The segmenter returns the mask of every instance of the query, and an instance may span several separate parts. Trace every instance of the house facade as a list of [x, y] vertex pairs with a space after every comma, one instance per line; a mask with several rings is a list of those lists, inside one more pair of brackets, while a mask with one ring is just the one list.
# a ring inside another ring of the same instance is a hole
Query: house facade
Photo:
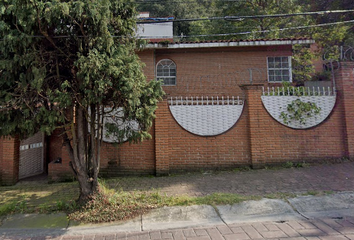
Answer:
[[[164, 84], [163, 88], [166, 93], [164, 100], [159, 103], [154, 124], [150, 132], [153, 138], [138, 144], [123, 143], [119, 145], [112, 144], [108, 141], [103, 143], [101, 162], [101, 175], [106, 176], [116, 176], [130, 174], [148, 174], [165, 175], [173, 172], [216, 169], [228, 169], [243, 166], [262, 167], [268, 164], [278, 164], [286, 162], [320, 161], [354, 157], [354, 100], [350, 91], [354, 90], [353, 63], [349, 62], [335, 72], [335, 83], [328, 89], [307, 89], [303, 97], [313, 97], [323, 109], [320, 117], [316, 117], [306, 125], [286, 125], [279, 117], [280, 102], [290, 101], [281, 96], [282, 89], [276, 88], [283, 81], [292, 81], [292, 68], [291, 64], [292, 46], [296, 44], [312, 44], [310, 39], [279, 39], [269, 40], [258, 40], [190, 42], [179, 43], [159, 42], [150, 42], [138, 55], [145, 65], [144, 72], [148, 81], [161, 80]], [[62, 143], [61, 137], [54, 133], [39, 144], [32, 146], [43, 147], [44, 159], [41, 164], [43, 171], [48, 172], [48, 181], [58, 181], [72, 178], [69, 155]], [[19, 179], [21, 151], [27, 150], [17, 139], [4, 138], [0, 145], [1, 184], [12, 184]]]

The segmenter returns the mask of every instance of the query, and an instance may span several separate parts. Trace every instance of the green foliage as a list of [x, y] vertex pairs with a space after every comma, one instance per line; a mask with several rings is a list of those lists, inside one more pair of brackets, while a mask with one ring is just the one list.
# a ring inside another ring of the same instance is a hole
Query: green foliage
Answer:
[[156, 208], [160, 198], [159, 195], [150, 194], [144, 193], [133, 193], [121, 192], [105, 194], [100, 192], [91, 197], [93, 198], [83, 206], [78, 208], [69, 214], [69, 218], [76, 221], [97, 223], [98, 222], [106, 222], [130, 219], [143, 213], [150, 209]]
[[237, 194], [219, 193], [214, 193], [210, 195], [201, 197], [178, 196], [176, 197], [162, 195], [158, 192], [134, 192], [114, 191], [105, 189], [101, 191], [97, 194], [86, 204], [70, 212], [69, 217], [70, 219], [82, 222], [89, 222], [93, 223], [117, 221], [130, 219], [153, 209], [165, 206], [179, 206], [202, 205], [213, 205], [234, 204], [249, 200], [260, 200], [262, 197], [252, 196], [242, 196]]
[[263, 93], [267, 96], [313, 96], [318, 94], [317, 92], [311, 91], [306, 90], [306, 88], [302, 86], [297, 87], [291, 86], [293, 85], [289, 82], [283, 81], [282, 83], [282, 87], [277, 88], [268, 92], [266, 91]]
[[25, 195], [20, 195], [19, 198], [20, 199], [12, 200], [3, 204], [1, 204], [0, 209], [0, 216], [4, 216], [9, 214], [18, 213], [23, 213], [28, 212], [29, 209], [27, 204], [26, 197]]
[[292, 167], [299, 168], [307, 167], [310, 165], [304, 162], [299, 162], [295, 163], [291, 162], [285, 162], [287, 163], [283, 164], [283, 167], [286, 168], [294, 168]]
[[[146, 12], [150, 12], [150, 16], [155, 17], [163, 17], [172, 16], [176, 19], [185, 19], [203, 17], [208, 17], [215, 16], [218, 10], [215, 5], [215, 1], [207, 1], [193, 0], [185, 1], [165, 0], [163, 1], [152, 2], [150, 1], [140, 1], [137, 7], [139, 11]], [[178, 36], [183, 35], [190, 35], [196, 33], [200, 34], [203, 30], [202, 28], [208, 25], [201, 22], [174, 22], [174, 35]]]
[[[0, 107], [0, 135], [20, 135], [21, 139], [40, 131], [50, 134], [58, 128], [72, 159], [73, 167], [80, 178], [81, 189], [88, 188], [95, 188], [99, 169], [100, 149], [104, 124], [103, 120], [111, 111], [122, 110], [123, 114], [117, 117], [121, 120], [106, 133], [116, 136], [129, 136], [129, 141], [139, 141], [150, 137], [149, 130], [152, 124], [157, 103], [163, 94], [160, 81], [147, 81], [143, 73], [143, 65], [136, 53], [140, 47], [140, 42], [134, 38], [136, 23], [136, 12], [131, 0], [104, 0], [100, 1], [76, 0], [61, 1], [57, 0], [42, 1], [38, 0], [0, 0], [0, 54]], [[138, 123], [140, 129], [125, 128], [126, 134], [113, 134], [121, 130], [118, 125], [132, 120]], [[115, 139], [119, 142], [123, 139]]]
[[323, 70], [322, 72], [318, 72], [313, 75], [311, 79], [313, 81], [329, 81], [331, 78], [331, 72], [329, 71]]
[[10, 135], [19, 134], [23, 136], [31, 135], [40, 130], [50, 134], [57, 128], [70, 125], [73, 121], [70, 110], [77, 106], [82, 106], [87, 114], [90, 106], [112, 106], [116, 108], [122, 107], [125, 111], [124, 119], [136, 119], [143, 127], [140, 135], [135, 137], [148, 136], [146, 129], [151, 126], [156, 103], [162, 94], [159, 82], [154, 81], [146, 82], [142, 69], [142, 64], [135, 53], [138, 46], [136, 42], [132, 37], [135, 26], [135, 11], [129, 1], [58, 1], [26, 1], [12, 0], [2, 2], [0, 29], [1, 38], [0, 45], [1, 56], [0, 63], [1, 76], [0, 81], [0, 102], [2, 109], [0, 116], [2, 135]]
[[[265, 18], [243, 19], [237, 21], [233, 21], [223, 25], [226, 26], [225, 30], [229, 32], [252, 32], [252, 34], [243, 35], [238, 35], [237, 38], [249, 38], [253, 39], [262, 38], [282, 38], [291, 35], [299, 34], [301, 30], [278, 31], [279, 28], [291, 27], [295, 25], [308, 24], [309, 20], [307, 17], [300, 16], [298, 17], [274, 18]], [[221, 13], [225, 16], [246, 16], [267, 15], [285, 13], [298, 13], [303, 11], [306, 6], [301, 6], [292, 0], [279, 1], [273, 0], [247, 0], [243, 1], [237, 1], [231, 6], [226, 6]]]
[[195, 203], [199, 205], [213, 205], [211, 206], [220, 205], [225, 205], [229, 204], [230, 205], [250, 200], [259, 200], [262, 198], [258, 196], [244, 196], [236, 194], [226, 193], [214, 193], [212, 194], [207, 196], [201, 197], [195, 199]]
[[314, 75], [315, 71], [313, 64], [313, 60], [318, 59], [320, 55], [312, 50], [311, 50], [309, 46], [298, 45], [294, 45], [293, 48], [292, 67], [293, 81], [298, 85], [303, 85], [304, 82], [307, 81], [311, 80], [313, 75]]
[[283, 121], [285, 124], [289, 124], [292, 121], [296, 121], [300, 123], [301, 124], [306, 124], [306, 119], [319, 114], [321, 110], [315, 103], [311, 102], [304, 102], [300, 99], [297, 99], [293, 101], [287, 106], [286, 112], [284, 111], [281, 112], [280, 117]]
[[[315, 39], [319, 46], [324, 47], [328, 47], [341, 42], [353, 43], [353, 27], [344, 24], [342, 25], [308, 28], [296, 28], [299, 27], [327, 23], [345, 21], [352, 19], [352, 13], [344, 14], [330, 14], [307, 16], [302, 15], [289, 17], [241, 19], [232, 20], [228, 19], [184, 22], [175, 22], [174, 35], [192, 36], [187, 40], [229, 39], [281, 38], [294, 37], [307, 37]], [[352, 1], [328, 0], [321, 1], [299, 0], [251, 0], [233, 1], [215, 0], [209, 1], [191, 0], [187, 2], [168, 0], [161, 2], [152, 2], [147, 0], [145, 1], [139, 1], [138, 7], [139, 11], [149, 11], [151, 16], [159, 17], [174, 16], [177, 20], [189, 18], [207, 18], [231, 16], [248, 16], [278, 14], [310, 12], [311, 11], [322, 11], [342, 9], [353, 9], [354, 5]], [[227, 34], [223, 36], [207, 36], [210, 34]], [[304, 77], [306, 78], [307, 72], [305, 71]], [[231, 33], [236, 35], [226, 35]]]

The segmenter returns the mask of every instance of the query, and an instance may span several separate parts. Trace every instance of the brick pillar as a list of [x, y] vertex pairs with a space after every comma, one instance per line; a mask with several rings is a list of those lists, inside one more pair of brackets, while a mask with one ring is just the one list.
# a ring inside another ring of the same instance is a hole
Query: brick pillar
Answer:
[[347, 154], [350, 159], [354, 159], [354, 62], [342, 62], [340, 67], [335, 73], [335, 77], [336, 85], [338, 92], [338, 99], [343, 105], [344, 110], [345, 132], [345, 136], [347, 144]]
[[158, 103], [158, 107], [156, 111], [155, 128], [155, 162], [156, 176], [160, 176], [169, 174], [170, 148], [169, 143], [169, 124], [171, 117], [169, 109], [167, 99]]
[[250, 144], [250, 149], [251, 163], [253, 168], [260, 168], [264, 167], [265, 163], [264, 149], [264, 141], [267, 140], [263, 138], [262, 131], [262, 119], [264, 111], [261, 99], [262, 90], [263, 84], [254, 84], [252, 85], [243, 85], [239, 87], [244, 90], [246, 99], [246, 111], [248, 111], [249, 140]]
[[18, 138], [16, 136], [15, 138], [9, 137], [4, 137], [0, 139], [1, 146], [0, 157], [1, 174], [0, 175], [1, 176], [0, 183], [3, 185], [14, 185], [17, 181], [18, 183], [19, 171], [19, 152], [20, 142]]
[[49, 148], [48, 154], [50, 163], [48, 165], [48, 181], [53, 182], [71, 180], [74, 178], [71, 167], [70, 167], [69, 163], [71, 160], [69, 155], [68, 150], [63, 144], [63, 140], [61, 135], [61, 131], [57, 130], [58, 131], [54, 131], [50, 137]]

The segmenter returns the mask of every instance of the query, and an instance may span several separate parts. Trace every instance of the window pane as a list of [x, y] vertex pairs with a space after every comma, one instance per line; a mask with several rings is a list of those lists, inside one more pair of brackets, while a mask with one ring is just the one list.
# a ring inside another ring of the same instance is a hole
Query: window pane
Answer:
[[282, 75], [285, 76], [289, 76], [289, 70], [282, 70]]
[[274, 68], [275, 66], [274, 67], [274, 62], [268, 62], [268, 67], [270, 68]]
[[284, 81], [290, 81], [291, 77], [290, 76], [291, 71], [290, 66], [290, 62], [289, 57], [279, 56], [281, 57], [268, 57], [268, 77], [269, 81], [279, 82]]
[[290, 80], [289, 76], [283, 76], [282, 82], [283, 81], [290, 81]]
[[162, 59], [156, 66], [156, 78], [158, 79], [162, 79], [165, 86], [166, 85], [175, 85], [176, 81], [176, 66], [174, 62], [172, 60], [168, 59]]
[[288, 68], [289, 67], [288, 58], [283, 58], [281, 59], [286, 59], [286, 61], [282, 61], [282, 65], [281, 63], [282, 67], [283, 68]]
[[175, 81], [176, 83], [175, 78], [165, 78], [164, 81], [164, 85], [175, 85]]
[[165, 76], [169, 76], [169, 71], [170, 73], [169, 69], [165, 69], [167, 68], [163, 69], [163, 75]]
[[274, 68], [281, 68], [281, 63], [279, 62], [275, 62], [274, 64]]

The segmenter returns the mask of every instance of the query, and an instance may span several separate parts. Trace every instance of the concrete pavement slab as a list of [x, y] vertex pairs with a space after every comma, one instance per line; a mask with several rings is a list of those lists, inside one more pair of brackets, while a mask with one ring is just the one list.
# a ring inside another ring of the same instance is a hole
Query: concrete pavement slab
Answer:
[[265, 199], [265, 198], [259, 201], [246, 201], [241, 203], [230, 205], [220, 206], [216, 206], [219, 212], [221, 217], [226, 224], [239, 223], [246, 222], [269, 221], [274, 221], [297, 220], [302, 219], [300, 215], [295, 212], [289, 204], [282, 200], [274, 199]]
[[327, 217], [328, 218], [339, 218], [351, 216], [354, 216], [354, 192], [343, 192], [324, 196], [302, 196], [294, 198], [288, 200], [293, 207], [300, 213], [305, 216], [309, 218]]
[[4, 220], [1, 226], [0, 225], [0, 229], [9, 228], [42, 228], [46, 229], [50, 228], [63, 229], [67, 228], [69, 221], [65, 213], [57, 213], [53, 214], [20, 214], [10, 215], [6, 218]]
[[149, 230], [165, 229], [174, 228], [179, 228], [195, 226], [219, 225], [224, 224], [213, 207], [206, 205], [201, 205], [199, 206], [195, 206], [179, 207], [181, 206], [173, 207], [165, 207], [158, 209], [156, 209], [147, 214], [142, 216], [142, 227], [144, 231]]
[[[57, 214], [20, 214], [9, 217], [5, 219], [4, 223], [0, 228], [0, 239], [3, 239], [3, 235], [8, 237], [4, 239], [9, 239], [21, 237], [40, 237], [45, 236], [58, 237], [64, 235], [90, 235], [99, 233], [112, 234], [118, 232], [141, 232], [141, 217], [132, 220], [98, 224], [73, 224], [67, 220], [66, 214], [62, 213]], [[64, 219], [66, 219], [66, 225], [62, 224]]]
[[67, 230], [68, 233], [73, 234], [93, 234], [99, 232], [110, 233], [127, 231], [128, 232], [136, 232], [141, 231], [141, 218], [139, 215], [139, 217], [126, 221], [119, 221], [110, 223], [94, 224], [83, 224], [70, 226]]

